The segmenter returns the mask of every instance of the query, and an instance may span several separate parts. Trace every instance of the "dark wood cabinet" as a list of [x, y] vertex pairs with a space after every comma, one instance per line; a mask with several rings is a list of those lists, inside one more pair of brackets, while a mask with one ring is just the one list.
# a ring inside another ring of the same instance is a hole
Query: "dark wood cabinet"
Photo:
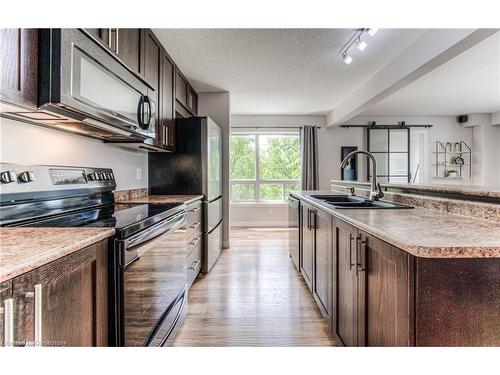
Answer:
[[38, 51], [38, 29], [0, 29], [0, 101], [25, 108], [32, 109], [37, 109]]
[[187, 107], [187, 101], [188, 85], [187, 81], [179, 70], [177, 70], [176, 75], [176, 82], [175, 87], [176, 85], [175, 97], [178, 102], [184, 106]]
[[0, 346], [10, 346], [12, 343], [13, 326], [12, 317], [13, 308], [12, 289], [12, 282], [13, 281], [10, 280], [0, 283]]
[[411, 267], [412, 257], [399, 249], [379, 239], [360, 231], [353, 226], [336, 219], [335, 231], [336, 235], [336, 254], [337, 258], [335, 283], [336, 312], [334, 318], [334, 333], [342, 344], [346, 346], [409, 346], [413, 344], [412, 329], [412, 302]]
[[317, 210], [315, 217], [315, 236], [316, 240], [313, 259], [314, 261], [313, 284], [313, 296], [317, 303], [323, 315], [330, 324], [332, 314], [332, 308], [333, 256], [332, 233], [332, 216], [321, 210]]
[[360, 231], [359, 242], [359, 266], [358, 276], [360, 280], [359, 285], [359, 305], [360, 309], [359, 324], [359, 345], [368, 346], [413, 346], [413, 286], [412, 282], [413, 268], [413, 257], [407, 253], [373, 236]]
[[133, 72], [142, 77], [143, 75], [142, 57], [144, 40], [143, 35], [143, 29], [109, 28], [90, 28], [84, 29], [109, 49]]
[[107, 241], [102, 241], [22, 275], [12, 280], [12, 289], [14, 301], [14, 328], [16, 345], [69, 346], [104, 346], [108, 344], [107, 334], [108, 330], [107, 321], [108, 317], [107, 268]]
[[310, 205], [302, 201], [301, 212], [302, 210], [302, 254], [300, 262], [300, 271], [303, 276], [306, 283], [311, 291], [313, 287], [313, 277], [314, 255], [314, 250], [316, 238], [315, 228], [316, 212], [317, 210]]
[[161, 103], [159, 125], [159, 132], [158, 136], [159, 140], [168, 150], [173, 151], [175, 150], [175, 118], [174, 114], [175, 102], [175, 90], [174, 86], [175, 76], [175, 66], [173, 62], [164, 50], [161, 57], [161, 84], [160, 97]]
[[190, 85], [188, 81], [181, 72], [177, 68], [176, 72], [175, 95], [177, 105], [176, 106], [176, 111], [180, 117], [186, 118], [184, 117], [196, 116], [198, 111], [198, 96], [196, 92]]
[[358, 229], [342, 221], [335, 219], [335, 252], [336, 262], [334, 270], [334, 290], [335, 310], [333, 313], [333, 331], [339, 343], [345, 346], [358, 346], [358, 279], [356, 273], [355, 255], [356, 245], [356, 240], [358, 237]]

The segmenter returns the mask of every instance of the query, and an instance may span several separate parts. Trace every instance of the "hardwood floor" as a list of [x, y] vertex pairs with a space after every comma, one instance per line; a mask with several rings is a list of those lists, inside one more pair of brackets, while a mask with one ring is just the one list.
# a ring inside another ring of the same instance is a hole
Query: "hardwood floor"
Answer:
[[231, 233], [231, 248], [223, 251], [217, 263], [209, 274], [195, 281], [189, 293], [189, 305], [187, 317], [174, 342], [174, 346], [330, 346], [335, 344], [333, 339], [328, 335], [328, 328], [302, 278], [293, 266], [288, 254], [288, 230], [282, 229], [253, 228], [255, 229], [233, 229]]

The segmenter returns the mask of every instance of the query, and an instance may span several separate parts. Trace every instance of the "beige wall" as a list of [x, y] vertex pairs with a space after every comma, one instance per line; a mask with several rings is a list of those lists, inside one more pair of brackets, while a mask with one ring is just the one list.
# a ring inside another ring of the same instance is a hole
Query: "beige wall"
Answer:
[[[113, 168], [117, 183], [117, 190], [121, 190], [137, 188], [146, 188], [148, 179], [147, 152], [134, 151], [103, 143], [102, 141], [45, 128], [8, 119], [0, 118], [0, 130], [1, 140], [0, 161], [19, 164], [39, 164]], [[137, 180], [137, 168], [141, 171], [142, 178]]]

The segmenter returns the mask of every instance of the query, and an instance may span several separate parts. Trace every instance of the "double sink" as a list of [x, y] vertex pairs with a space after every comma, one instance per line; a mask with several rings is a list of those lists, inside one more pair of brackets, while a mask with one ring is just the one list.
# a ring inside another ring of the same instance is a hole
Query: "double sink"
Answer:
[[320, 195], [312, 194], [308, 196], [315, 200], [326, 204], [338, 209], [405, 209], [414, 208], [411, 206], [405, 205], [392, 202], [376, 200], [370, 200], [362, 197], [351, 195]]

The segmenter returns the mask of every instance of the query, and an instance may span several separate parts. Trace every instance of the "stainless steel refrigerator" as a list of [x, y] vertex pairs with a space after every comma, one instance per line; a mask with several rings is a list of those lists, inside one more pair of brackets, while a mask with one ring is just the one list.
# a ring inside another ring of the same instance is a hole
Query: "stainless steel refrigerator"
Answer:
[[204, 194], [204, 259], [202, 271], [208, 273], [219, 257], [222, 247], [222, 165], [221, 132], [219, 127], [214, 121], [207, 117], [192, 117], [188, 118], [176, 119], [175, 139], [176, 137], [175, 152], [170, 154], [162, 153], [149, 153], [149, 184], [150, 194]]

